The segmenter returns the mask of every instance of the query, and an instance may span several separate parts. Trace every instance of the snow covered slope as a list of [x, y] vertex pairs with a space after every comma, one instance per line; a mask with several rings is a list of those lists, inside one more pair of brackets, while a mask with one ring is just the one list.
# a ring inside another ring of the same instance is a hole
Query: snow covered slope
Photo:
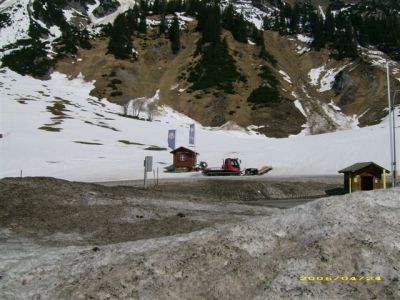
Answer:
[[[160, 169], [172, 163], [172, 156], [167, 149], [167, 134], [169, 129], [177, 129], [177, 146], [188, 146], [189, 125], [195, 122], [189, 118], [172, 110], [168, 107], [162, 107], [152, 122], [123, 117], [121, 107], [110, 103], [105, 99], [98, 99], [89, 95], [94, 83], [86, 81], [81, 77], [70, 80], [60, 73], [53, 73], [51, 80], [43, 81], [20, 75], [3, 68], [0, 72], [1, 118], [0, 132], [4, 137], [0, 139], [1, 145], [0, 177], [19, 176], [21, 171], [24, 176], [51, 176], [73, 180], [94, 181], [128, 179], [140, 179], [143, 175], [143, 160], [146, 155], [153, 155], [155, 163], [154, 167]], [[196, 126], [196, 151], [200, 153], [199, 159], [208, 162], [209, 166], [219, 166], [224, 157], [240, 157], [243, 167], [260, 167], [264, 165], [274, 166], [273, 175], [317, 174], [334, 174], [340, 169], [358, 161], [373, 161], [389, 169], [389, 134], [386, 120], [381, 125], [314, 136], [294, 136], [284, 139], [274, 139], [248, 132]], [[181, 176], [202, 176], [194, 173], [182, 174], [166, 174], [161, 172], [161, 178]], [[157, 95], [150, 100], [157, 101]]]
[[[197, 17], [178, 13], [182, 31], [182, 50], [176, 55], [171, 55], [169, 43], [159, 36], [157, 26], [160, 22], [160, 17], [149, 12], [146, 21], [149, 29], [146, 35], [135, 35], [133, 49], [135, 62], [130, 65], [134, 69], [127, 77], [118, 60], [108, 55], [107, 38], [98, 36], [103, 25], [114, 22], [116, 16], [139, 2], [131, 0], [115, 0], [112, 8], [107, 10], [106, 0], [47, 2], [43, 0], [0, 1], [0, 59], [4, 65], [20, 73], [36, 76], [46, 76], [55, 69], [62, 73], [77, 75], [80, 71], [88, 78], [97, 79], [95, 89], [92, 93], [119, 103], [156, 92], [160, 88], [161, 101], [188, 115], [205, 125], [219, 125], [231, 121], [247, 126], [257, 123], [261, 133], [276, 137], [281, 137], [299, 133], [316, 134], [376, 124], [384, 114], [386, 88], [384, 84], [386, 77], [382, 68], [389, 59], [387, 55], [372, 48], [358, 48], [363, 60], [355, 62], [333, 60], [327, 51], [315, 51], [311, 45], [313, 38], [306, 31], [301, 34], [279, 35], [270, 30], [263, 32], [268, 51], [277, 62], [275, 67], [271, 67], [271, 78], [277, 79], [279, 97], [291, 101], [277, 101], [277, 106], [267, 106], [267, 101], [255, 111], [250, 97], [262, 80], [259, 74], [259, 66], [270, 63], [258, 58], [259, 48], [251, 35], [247, 36], [250, 46], [228, 38], [228, 45], [234, 55], [238, 72], [255, 84], [243, 88], [235, 87], [235, 93], [230, 94], [219, 87], [215, 87], [229, 105], [218, 106], [219, 100], [215, 98], [215, 91], [203, 91], [202, 101], [193, 101], [192, 83], [183, 74], [192, 74], [190, 64], [197, 60], [195, 46], [199, 34], [194, 30], [195, 24], [187, 25]], [[222, 8], [232, 3], [234, 9], [260, 30], [263, 26], [263, 18], [269, 16], [272, 20], [279, 10], [272, 1], [225, 0], [220, 2]], [[391, 60], [393, 77], [400, 81], [400, 64]], [[172, 92], [168, 91], [168, 87], [175, 85], [185, 87]], [[108, 80], [122, 81], [118, 87]], [[166, 16], [167, 23], [171, 22], [172, 14]], [[98, 57], [104, 58], [98, 67]], [[112, 79], [104, 74], [116, 74]], [[223, 30], [223, 35], [230, 36], [227, 30]], [[321, 5], [319, 11], [326, 9], [326, 5]], [[174, 71], [179, 64], [182, 70]], [[204, 107], [211, 109], [204, 114]], [[74, 37], [69, 39], [69, 30]], [[93, 47], [89, 52], [89, 42]]]
[[0, 4], [0, 12], [8, 14], [12, 16], [12, 21], [11, 19], [8, 26], [6, 26], [0, 30], [1, 34], [0, 43], [0, 49], [5, 46], [16, 42], [21, 39], [25, 39], [29, 37], [28, 33], [30, 22], [28, 15], [28, 6], [30, 2], [29, 0], [25, 0], [19, 1], [19, 5], [15, 5], [17, 1], [15, 0], [7, 0]]

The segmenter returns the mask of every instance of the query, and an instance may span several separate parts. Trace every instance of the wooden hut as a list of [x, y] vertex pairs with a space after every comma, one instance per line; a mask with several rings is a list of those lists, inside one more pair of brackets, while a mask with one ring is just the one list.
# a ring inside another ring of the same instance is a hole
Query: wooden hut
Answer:
[[175, 170], [184, 170], [189, 171], [193, 169], [196, 166], [197, 162], [197, 157], [198, 153], [184, 147], [180, 147], [170, 152], [173, 156], [173, 163]]
[[354, 191], [363, 191], [379, 189], [386, 188], [386, 174], [390, 173], [389, 171], [373, 162], [363, 162], [354, 164], [338, 172], [344, 174], [344, 187], [346, 191], [350, 193]]

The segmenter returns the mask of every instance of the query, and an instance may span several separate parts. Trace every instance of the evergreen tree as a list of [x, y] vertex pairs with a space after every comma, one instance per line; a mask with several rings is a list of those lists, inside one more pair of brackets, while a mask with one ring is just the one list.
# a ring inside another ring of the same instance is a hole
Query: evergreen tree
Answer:
[[393, 54], [400, 51], [399, 45], [400, 41], [400, 22], [397, 16], [395, 15], [390, 15], [386, 18], [385, 27], [385, 33], [383, 40], [383, 46], [382, 48], [386, 53]]
[[[243, 15], [236, 13], [231, 3], [222, 13], [221, 17], [222, 21], [222, 26], [226, 29], [232, 32], [233, 37], [238, 41], [243, 43], [247, 43], [248, 39], [247, 40], [248, 34], [251, 29], [250, 25], [245, 19]], [[251, 32], [253, 38], [257, 38], [257, 34], [253, 35], [255, 32]]]
[[273, 74], [273, 73], [268, 66], [264, 65], [260, 69], [259, 77], [263, 80], [259, 87], [252, 91], [247, 100], [247, 101], [253, 105], [253, 107], [260, 106], [273, 106], [279, 104], [281, 101], [281, 97], [278, 88], [279, 82]]
[[338, 10], [342, 8], [343, 8], [344, 4], [345, 3], [341, 0], [330, 0], [330, 4], [329, 5], [332, 10]]
[[263, 19], [263, 29], [266, 30], [273, 30], [277, 31], [277, 27], [276, 23], [277, 23], [276, 21], [278, 17], [277, 14], [277, 12], [273, 12], [271, 17], [267, 16], [266, 15]]
[[363, 26], [363, 20], [361, 15], [355, 15], [351, 14], [350, 17], [350, 21], [352, 26], [354, 30], [355, 37], [357, 40], [357, 41], [361, 43], [361, 38], [362, 40], [361, 34], [361, 30]]
[[198, 14], [199, 11], [201, 6], [200, 0], [186, 0], [184, 3], [184, 10], [186, 14], [194, 16], [194, 15]]
[[276, 66], [277, 65], [277, 61], [267, 50], [265, 46], [265, 43], [264, 34], [262, 30], [260, 30], [258, 36], [259, 44], [260, 48], [259, 57], [271, 63], [272, 66]]
[[136, 4], [133, 8], [128, 10], [125, 15], [126, 17], [126, 24], [128, 28], [129, 32], [129, 35], [131, 35], [135, 29], [136, 30], [137, 30], [139, 26], [138, 21], [140, 14], [140, 10], [138, 6]]
[[79, 32], [79, 43], [80, 47], [84, 48], [85, 49], [90, 49], [92, 48], [92, 44], [90, 42], [90, 35], [87, 29], [83, 29], [83, 30]]
[[154, 0], [154, 2], [152, 8], [152, 12], [155, 14], [160, 14], [160, 0]]
[[290, 26], [290, 33], [293, 34], [298, 33], [299, 31], [300, 13], [300, 8], [298, 3], [296, 2], [293, 9], [291, 13]]
[[188, 81], [192, 83], [192, 89], [197, 90], [201, 90], [213, 87], [221, 89], [228, 93], [234, 93], [233, 82], [238, 80], [243, 81], [247, 80], [236, 69], [235, 61], [229, 53], [229, 50], [225, 38], [223, 40], [203, 46], [203, 55], [189, 75]]
[[138, 27], [138, 31], [141, 33], [146, 33], [147, 31], [146, 15], [142, 13], [140, 17], [140, 19]]
[[235, 11], [233, 5], [230, 3], [227, 7], [222, 13], [222, 24], [224, 28], [231, 31], [234, 25]]
[[74, 34], [71, 29], [71, 28], [68, 27], [63, 30], [61, 40], [64, 45], [59, 51], [59, 52], [76, 54], [78, 49], [77, 48], [77, 42]]
[[148, 13], [150, 10], [150, 6], [147, 0], [140, 0], [140, 7], [142, 14], [143, 12]]
[[182, 1], [178, 0], [169, 0], [171, 1], [167, 1], [166, 5], [166, 9], [167, 13], [171, 14], [177, 12], [182, 12], [183, 10], [183, 6]]
[[357, 47], [358, 45], [356, 37], [355, 32], [350, 22], [351, 21], [348, 21], [345, 28], [345, 39], [348, 41], [346, 45], [346, 49], [345, 53], [346, 57], [352, 58], [353, 59], [358, 57], [358, 52]]
[[68, 25], [66, 21], [62, 10], [66, 4], [66, 1], [62, 0], [55, 0], [51, 1], [43, 0], [37, 0], [32, 2], [33, 10], [33, 15], [35, 19], [40, 19], [46, 24], [50, 26], [52, 25], [56, 25], [60, 27]]
[[344, 28], [338, 30], [334, 44], [334, 47], [337, 51], [336, 59], [349, 58], [355, 58], [358, 56], [357, 45], [354, 34], [354, 31], [349, 20], [345, 20], [347, 21], [344, 21]]
[[214, 43], [220, 41], [221, 25], [221, 14], [219, 5], [217, 1], [210, 4], [201, 2], [202, 6], [200, 8], [198, 18], [198, 29], [202, 34], [202, 42], [205, 43], [211, 42]]
[[260, 31], [259, 34], [259, 40], [260, 50], [259, 57], [265, 59], [268, 57], [268, 53], [265, 46], [265, 41], [263, 31]]
[[11, 19], [9, 15], [5, 13], [0, 13], [0, 29], [10, 25], [12, 24]]
[[[287, 31], [286, 16], [285, 10], [281, 9], [279, 13], [279, 19], [276, 21], [275, 26], [275, 30], [279, 31], [280, 34], [286, 34]], [[287, 5], [283, 6], [286, 7]]]
[[257, 46], [261, 46], [261, 44], [263, 41], [264, 37], [262, 36], [263, 34], [263, 30], [259, 30], [253, 25], [252, 27], [251, 25], [250, 32], [251, 30], [250, 36], [254, 42], [255, 42]]
[[36, 40], [40, 40], [42, 38], [46, 38], [49, 33], [49, 31], [38, 24], [37, 22], [30, 18], [30, 23], [28, 31], [28, 34], [32, 39]]
[[115, 20], [112, 30], [108, 47], [108, 53], [113, 54], [116, 58], [121, 59], [126, 59], [132, 57], [132, 42], [130, 36], [130, 31], [128, 27], [126, 22], [126, 18], [125, 14], [119, 14]]
[[311, 45], [311, 46], [317, 50], [321, 50], [320, 49], [325, 47], [325, 43], [326, 43], [325, 39], [324, 28], [324, 24], [323, 19], [319, 16], [317, 16], [317, 20], [316, 18], [314, 25], [313, 23], [312, 34], [314, 39]]
[[161, 0], [159, 10], [159, 14], [165, 15], [167, 12], [167, 0]]
[[361, 45], [365, 47], [366, 46], [368, 46], [369, 42], [369, 36], [367, 31], [365, 19], [361, 18], [360, 23], [358, 30], [358, 40], [360, 44]]
[[171, 45], [172, 51], [175, 55], [176, 54], [179, 52], [181, 46], [180, 41], [180, 36], [179, 21], [177, 16], [175, 16], [173, 20], [172, 24], [169, 30], [169, 38], [171, 42]]
[[52, 67], [53, 67], [54, 63], [47, 55], [45, 50], [46, 46], [45, 44], [34, 40], [30, 40], [30, 45], [27, 45], [3, 56], [2, 61], [2, 66], [7, 67], [16, 72], [22, 75], [27, 75], [27, 74], [40, 77], [47, 75]]
[[159, 28], [159, 33], [160, 35], [164, 34], [168, 27], [166, 22], [165, 15], [161, 15], [161, 18]]
[[[308, 33], [314, 34], [313, 33], [318, 25], [321, 25], [320, 19], [322, 18], [314, 11], [309, 11], [307, 17], [308, 19], [306, 31]], [[322, 23], [322, 28], [323, 26], [323, 21]], [[323, 30], [323, 28], [320, 29]]]
[[247, 23], [242, 14], [238, 15], [237, 14], [234, 18], [234, 22], [232, 30], [232, 33], [235, 39], [240, 42], [245, 43], [247, 43], [248, 39], [247, 38]]
[[331, 42], [335, 41], [334, 40], [335, 30], [335, 20], [332, 11], [329, 7], [326, 13], [326, 18], [324, 26], [325, 37], [326, 41]]

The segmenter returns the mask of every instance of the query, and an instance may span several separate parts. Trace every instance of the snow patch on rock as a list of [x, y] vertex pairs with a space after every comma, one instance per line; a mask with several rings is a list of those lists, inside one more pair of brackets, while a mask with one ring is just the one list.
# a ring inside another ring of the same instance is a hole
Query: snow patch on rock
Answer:
[[306, 36], [301, 34], [297, 34], [297, 40], [301, 41], [302, 42], [307, 44], [311, 44], [313, 42], [314, 38]]
[[262, 29], [263, 27], [263, 21], [264, 17], [272, 13], [272, 10], [268, 8], [265, 8], [267, 11], [260, 10], [260, 9], [254, 6], [253, 5], [252, 1], [245, 0], [243, 1], [221, 1], [221, 4], [224, 9], [230, 2], [238, 13], [243, 15], [245, 19], [251, 23], [253, 23], [258, 29]]
[[311, 69], [308, 75], [310, 80], [310, 84], [313, 86], [319, 86], [318, 91], [321, 92], [325, 92], [331, 90], [337, 74], [344, 70], [349, 65], [345, 65], [339, 68], [326, 69], [325, 65], [322, 66], [317, 68], [315, 68]]
[[317, 86], [319, 84], [319, 80], [321, 76], [321, 75], [325, 70], [325, 66], [322, 66], [317, 68], [311, 69], [308, 75], [310, 79], [310, 84], [314, 86]]
[[296, 53], [300, 55], [302, 55], [303, 54], [311, 51], [311, 48], [309, 47], [303, 47], [299, 45], [296, 48]]
[[279, 72], [282, 76], [284, 80], [291, 84], [292, 84], [291, 78], [290, 77], [287, 73], [282, 70], [279, 70]]
[[328, 104], [322, 102], [322, 107], [325, 112], [330, 118], [332, 121], [336, 123], [338, 131], [339, 130], [346, 130], [355, 129], [359, 128], [359, 119], [358, 115], [348, 116], [342, 113], [340, 108], [335, 105], [332, 102]]
[[300, 101], [298, 99], [296, 100], [295, 100], [294, 104], [298, 110], [302, 113], [304, 117], [307, 117], [307, 115]]
[[337, 74], [338, 74], [348, 66], [346, 65], [343, 66], [337, 69], [335, 68], [327, 70], [323, 77], [321, 78], [320, 83], [320, 88], [317, 90], [320, 92], [325, 92], [331, 90]]

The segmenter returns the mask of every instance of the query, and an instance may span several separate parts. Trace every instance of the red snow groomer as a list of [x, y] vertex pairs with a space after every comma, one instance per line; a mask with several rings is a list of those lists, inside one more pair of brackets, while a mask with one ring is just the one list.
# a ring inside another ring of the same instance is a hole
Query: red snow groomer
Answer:
[[241, 161], [237, 158], [226, 158], [223, 162], [223, 164], [221, 168], [206, 168], [203, 170], [203, 174], [207, 176], [237, 176], [241, 175], [240, 162]]

